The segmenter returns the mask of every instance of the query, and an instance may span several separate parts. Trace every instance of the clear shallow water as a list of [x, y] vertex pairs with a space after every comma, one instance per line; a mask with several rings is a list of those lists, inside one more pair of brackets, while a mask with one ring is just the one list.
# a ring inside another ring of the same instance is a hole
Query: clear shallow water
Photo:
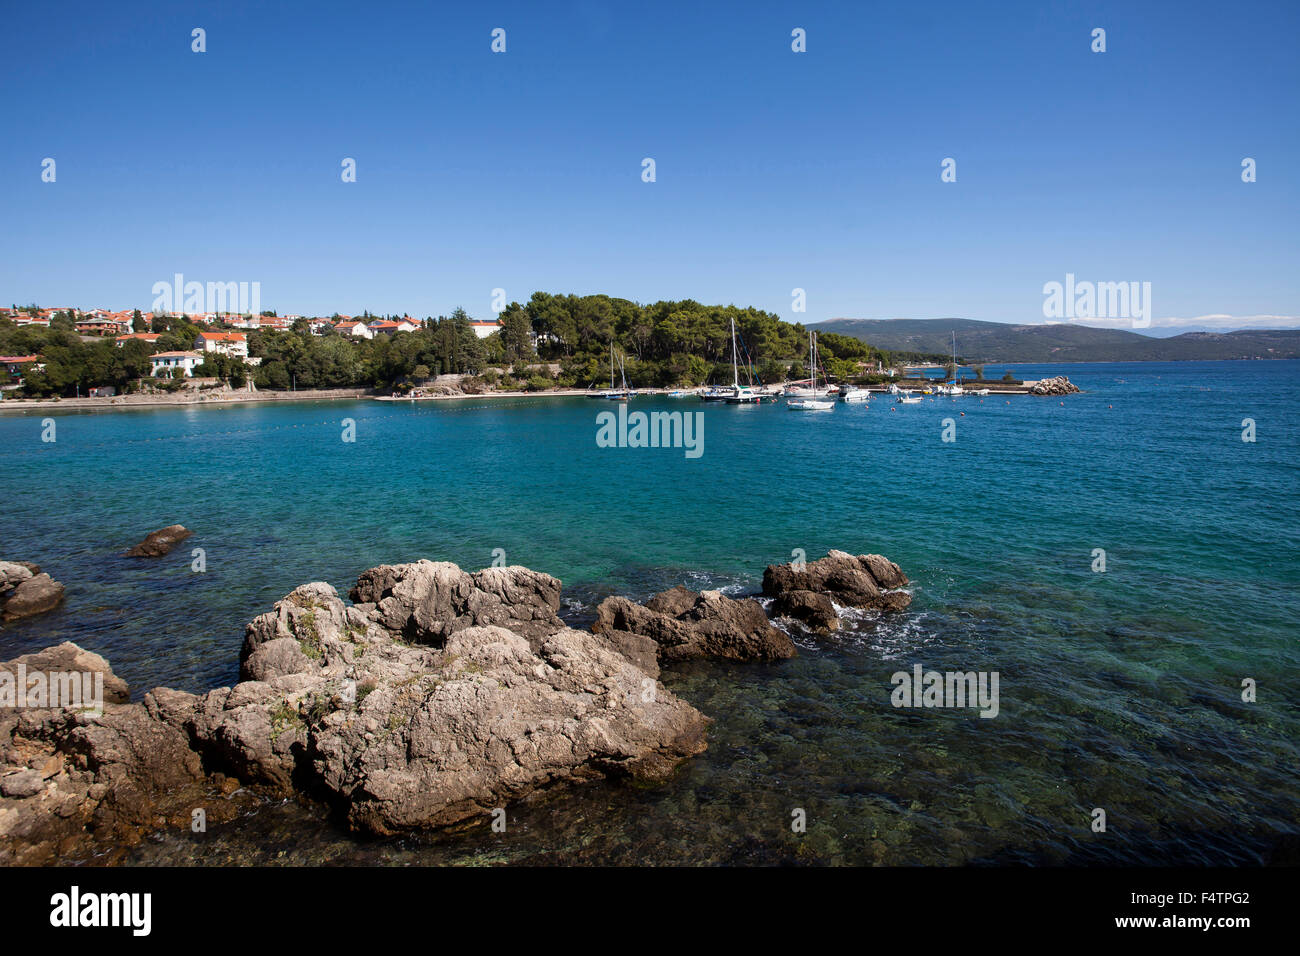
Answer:
[[[106, 655], [138, 695], [158, 683], [198, 691], [235, 681], [243, 624], [300, 583], [325, 579], [345, 591], [362, 568], [421, 557], [452, 560], [471, 570], [491, 563], [493, 550], [565, 581], [566, 614], [579, 625], [605, 594], [644, 595], [675, 584], [754, 591], [766, 564], [837, 549], [886, 553], [914, 579], [914, 605], [905, 615], [855, 621], [834, 639], [799, 638], [801, 657], [772, 667], [698, 664], [668, 672], [668, 686], [715, 719], [709, 750], [663, 787], [573, 789], [513, 808], [506, 836], [485, 829], [392, 841], [355, 841], [310, 808], [284, 804], [203, 836], [167, 834], [135, 853], [136, 862], [961, 863], [965, 862], [1246, 863], [1275, 858], [1300, 835], [1296, 621], [1300, 619], [1299, 362], [1019, 366], [1024, 378], [1064, 372], [1087, 393], [1066, 398], [947, 398], [895, 408], [883, 399], [821, 413], [638, 399], [631, 407], [704, 413], [704, 456], [692, 461], [679, 449], [598, 449], [594, 416], [610, 403], [558, 399], [409, 405], [368, 402], [55, 414], [58, 442], [40, 443], [42, 413], [0, 414], [5, 476], [3, 556], [37, 561], [69, 588], [63, 610], [0, 630], [0, 652], [7, 657], [68, 638]], [[918, 662], [933, 670], [998, 670], [1002, 712], [990, 721], [968, 711], [893, 709], [889, 676]], [[150, 530], [179, 521], [196, 536], [160, 563], [116, 557]], [[1241, 678], [1259, 681], [1259, 703], [1240, 702]], [[1108, 833], [1090, 832], [1091, 808], [1107, 810]], [[190, 548], [206, 550], [207, 573], [190, 572]], [[789, 832], [794, 807], [807, 811], [808, 833]], [[356, 419], [356, 444], [340, 441], [342, 418]], [[1093, 548], [1107, 550], [1107, 573], [1091, 572]], [[956, 419], [957, 442], [940, 441], [944, 417]], [[1257, 421], [1258, 442], [1240, 441], [1245, 417]]]

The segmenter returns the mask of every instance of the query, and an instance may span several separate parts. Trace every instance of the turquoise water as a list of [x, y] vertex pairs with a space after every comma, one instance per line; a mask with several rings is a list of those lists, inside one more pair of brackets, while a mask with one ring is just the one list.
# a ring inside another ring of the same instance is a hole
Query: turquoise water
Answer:
[[[279, 805], [203, 838], [164, 834], [137, 853], [137, 861], [959, 863], [970, 862], [1243, 863], [1282, 858], [1300, 835], [1296, 772], [1300, 527], [1298, 480], [1300, 362], [1017, 366], [1020, 377], [1066, 374], [1086, 393], [1065, 398], [970, 396], [896, 407], [883, 398], [821, 414], [638, 398], [631, 410], [679, 410], [704, 415], [704, 450], [597, 448], [595, 415], [611, 404], [572, 398], [398, 405], [366, 401], [190, 409], [0, 414], [6, 480], [3, 557], [36, 561], [68, 587], [63, 609], [0, 631], [4, 657], [68, 638], [105, 655], [138, 695], [157, 683], [198, 691], [235, 681], [243, 624], [301, 582], [325, 579], [345, 591], [362, 568], [424, 556], [474, 569], [491, 564], [493, 551], [564, 580], [567, 617], [580, 626], [605, 594], [643, 596], [674, 584], [752, 592], [766, 564], [837, 549], [886, 553], [914, 580], [913, 608], [889, 619], [858, 619], [832, 639], [797, 636], [801, 657], [773, 667], [697, 664], [667, 673], [668, 686], [714, 718], [709, 751], [662, 788], [587, 787], [512, 809], [510, 830], [359, 843], [305, 807]], [[970, 711], [893, 709], [889, 676], [918, 662], [927, 669], [999, 671], [1000, 715], [987, 721]], [[116, 557], [150, 530], [179, 521], [196, 536], [160, 563]], [[1239, 699], [1245, 677], [1259, 682], [1257, 703]], [[40, 442], [44, 416], [56, 419], [57, 442]], [[807, 812], [807, 833], [790, 832], [794, 807]], [[207, 572], [191, 572], [191, 548], [205, 550]], [[1089, 829], [1096, 807], [1107, 811], [1107, 833]], [[1242, 419], [1256, 421], [1257, 442], [1242, 442]], [[356, 442], [341, 441], [343, 418], [356, 420]], [[1092, 572], [1095, 548], [1106, 550], [1106, 573]], [[955, 420], [956, 441], [942, 442], [943, 418]]]

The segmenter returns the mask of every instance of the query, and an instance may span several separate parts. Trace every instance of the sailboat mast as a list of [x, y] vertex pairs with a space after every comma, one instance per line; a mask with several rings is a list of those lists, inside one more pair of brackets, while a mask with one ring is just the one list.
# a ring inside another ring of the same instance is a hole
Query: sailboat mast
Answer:
[[733, 386], [737, 391], [737, 395], [739, 388], [737, 350], [734, 323], [734, 318], [730, 320], [731, 328], [731, 333], [733, 349]]
[[816, 344], [816, 336], [814, 331], [810, 330], [810, 350], [811, 380], [812, 396], [814, 400], [817, 396], [816, 385], [816, 371], [817, 367]]

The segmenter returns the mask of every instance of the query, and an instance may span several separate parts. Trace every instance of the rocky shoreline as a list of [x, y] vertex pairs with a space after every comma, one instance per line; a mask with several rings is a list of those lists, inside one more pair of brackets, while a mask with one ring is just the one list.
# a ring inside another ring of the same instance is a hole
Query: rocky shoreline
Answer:
[[[796, 655], [790, 636], [773, 626], [759, 601], [676, 587], [639, 604], [617, 596], [602, 601], [590, 632], [571, 628], [559, 618], [561, 582], [521, 566], [467, 572], [450, 563], [425, 560], [363, 571], [345, 603], [331, 585], [318, 582], [298, 587], [248, 625], [240, 657], [240, 683], [200, 695], [157, 687], [136, 704], [103, 658], [67, 643], [0, 664], [0, 696], [11, 695], [0, 715], [0, 863], [26, 865], [93, 859], [111, 864], [147, 834], [169, 827], [189, 828], [199, 812], [207, 823], [226, 822], [267, 796], [319, 800], [358, 834], [379, 835], [473, 823], [534, 792], [601, 778], [658, 782], [707, 747], [708, 718], [659, 682], [661, 668], [688, 659], [776, 662]], [[896, 611], [908, 606], [907, 577], [887, 558], [834, 551], [816, 563], [768, 567], [762, 593], [816, 634], [832, 630], [836, 604]], [[18, 674], [94, 673], [102, 683], [102, 711], [13, 698]]]

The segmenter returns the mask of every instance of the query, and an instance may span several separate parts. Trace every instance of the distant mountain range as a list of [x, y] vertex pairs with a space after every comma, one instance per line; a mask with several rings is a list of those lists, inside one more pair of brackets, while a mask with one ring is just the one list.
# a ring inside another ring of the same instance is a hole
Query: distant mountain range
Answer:
[[1072, 324], [1011, 324], [958, 318], [881, 320], [838, 318], [815, 324], [815, 330], [853, 336], [883, 350], [939, 354], [949, 354], [954, 331], [958, 358], [965, 363], [1039, 363], [1273, 359], [1300, 358], [1300, 330], [1245, 330], [1230, 332], [1193, 331], [1161, 339], [1124, 330], [1098, 328]]

